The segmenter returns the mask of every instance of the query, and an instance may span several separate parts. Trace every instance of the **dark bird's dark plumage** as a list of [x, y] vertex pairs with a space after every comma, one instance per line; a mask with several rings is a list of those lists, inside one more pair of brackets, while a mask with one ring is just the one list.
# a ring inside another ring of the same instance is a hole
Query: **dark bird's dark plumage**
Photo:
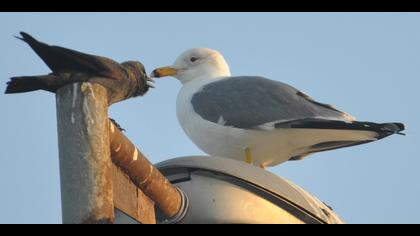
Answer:
[[37, 76], [23, 76], [11, 78], [7, 85], [5, 93], [17, 93], [28, 92], [36, 90], [44, 90], [54, 92], [59, 88], [70, 83], [81, 82], [89, 82], [98, 83], [107, 88], [108, 92], [109, 105], [133, 97], [144, 95], [151, 86], [148, 82], [152, 80], [148, 77], [142, 64], [137, 61], [128, 61], [120, 64], [108, 58], [84, 53], [58, 46], [52, 46], [39, 41], [34, 38], [27, 33], [21, 32], [22, 37], [17, 37], [28, 44], [46, 64], [52, 70], [52, 74]]

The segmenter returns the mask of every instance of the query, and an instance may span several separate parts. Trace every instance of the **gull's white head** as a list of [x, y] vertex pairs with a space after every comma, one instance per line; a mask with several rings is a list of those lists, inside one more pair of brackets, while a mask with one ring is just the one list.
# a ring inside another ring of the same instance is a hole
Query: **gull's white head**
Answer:
[[157, 77], [172, 76], [178, 79], [184, 84], [192, 80], [199, 78], [210, 78], [223, 77], [230, 76], [230, 71], [229, 67], [224, 58], [218, 51], [212, 49], [204, 48], [196, 48], [185, 51], [177, 58], [172, 66], [162, 67], [156, 69], [151, 73], [151, 77]]

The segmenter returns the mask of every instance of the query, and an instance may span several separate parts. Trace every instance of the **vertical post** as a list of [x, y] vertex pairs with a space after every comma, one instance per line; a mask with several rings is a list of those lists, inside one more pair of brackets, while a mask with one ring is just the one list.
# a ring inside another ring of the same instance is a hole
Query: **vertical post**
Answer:
[[115, 219], [114, 214], [112, 180], [112, 166], [110, 155], [109, 128], [107, 94], [106, 89], [100, 85], [87, 83], [75, 83], [59, 88], [56, 94], [59, 154], [62, 209], [63, 223], [113, 223]]

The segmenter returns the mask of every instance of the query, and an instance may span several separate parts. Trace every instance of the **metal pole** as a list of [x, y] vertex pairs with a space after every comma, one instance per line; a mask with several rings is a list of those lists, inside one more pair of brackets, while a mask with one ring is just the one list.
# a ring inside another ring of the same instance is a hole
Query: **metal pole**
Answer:
[[75, 83], [63, 87], [57, 90], [56, 95], [57, 117], [59, 149], [62, 208], [63, 223], [113, 223], [115, 219], [114, 214], [111, 161], [110, 152], [109, 124], [108, 113], [107, 92], [105, 88], [98, 84], [82, 83]]

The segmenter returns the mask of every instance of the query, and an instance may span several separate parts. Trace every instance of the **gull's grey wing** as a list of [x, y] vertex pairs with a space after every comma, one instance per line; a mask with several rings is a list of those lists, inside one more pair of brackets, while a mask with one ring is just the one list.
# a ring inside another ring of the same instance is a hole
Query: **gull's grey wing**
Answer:
[[196, 113], [198, 113], [202, 118], [212, 122], [244, 129], [270, 129], [279, 128], [283, 123], [288, 124], [292, 121], [302, 120], [310, 118], [314, 119], [351, 121], [352, 117], [347, 114], [336, 109], [329, 105], [317, 102], [312, 99], [307, 95], [287, 84], [257, 76], [239, 76], [214, 82], [206, 85], [198, 92], [193, 96], [191, 102]]

